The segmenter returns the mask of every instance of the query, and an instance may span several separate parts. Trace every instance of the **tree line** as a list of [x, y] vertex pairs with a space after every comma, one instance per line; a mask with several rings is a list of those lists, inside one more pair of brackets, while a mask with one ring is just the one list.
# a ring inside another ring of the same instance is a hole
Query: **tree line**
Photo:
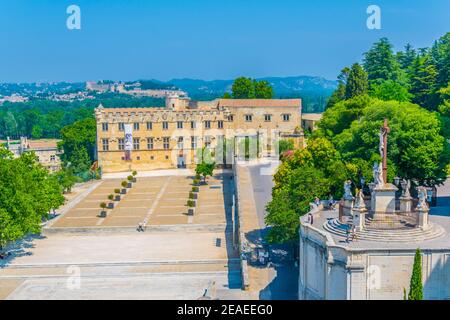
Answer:
[[93, 118], [93, 110], [100, 104], [106, 107], [114, 108], [119, 107], [137, 107], [164, 106], [164, 100], [150, 97], [136, 97], [124, 94], [110, 93], [95, 94], [94, 99], [89, 99], [70, 101], [57, 101], [42, 99], [35, 99], [21, 103], [13, 103], [7, 102], [0, 106], [0, 139], [6, 139], [7, 136], [13, 139], [17, 139], [23, 136], [36, 139], [43, 138], [61, 138], [61, 129], [66, 126], [87, 118]]

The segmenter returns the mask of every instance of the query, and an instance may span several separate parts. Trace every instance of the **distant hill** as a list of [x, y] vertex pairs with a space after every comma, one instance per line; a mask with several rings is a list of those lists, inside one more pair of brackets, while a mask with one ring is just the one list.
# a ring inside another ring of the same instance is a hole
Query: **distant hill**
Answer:
[[[328, 98], [337, 86], [337, 82], [318, 77], [308, 76], [293, 76], [291, 77], [269, 77], [256, 79], [268, 81], [274, 89], [276, 98], [303, 98], [303, 112], [323, 112]], [[210, 80], [212, 81], [186, 78], [181, 79], [173, 79], [166, 82], [153, 79], [124, 82], [128, 86], [138, 85], [143, 89], [180, 89], [187, 92], [190, 97], [195, 100], [211, 100], [217, 98], [222, 97], [225, 92], [231, 92], [231, 87], [234, 80]], [[52, 94], [64, 94], [76, 92], [80, 92], [85, 90], [85, 82], [76, 83], [56, 82], [54, 83], [0, 83], [0, 96], [8, 96], [14, 94], [32, 98], [45, 98]], [[114, 82], [113, 80], [103, 81], [103, 83]]]
[[[294, 76], [290, 77], [271, 77], [259, 78], [256, 80], [266, 80], [271, 84], [275, 92], [276, 98], [303, 98], [303, 108], [304, 112], [322, 112], [325, 107], [327, 99], [337, 87], [337, 81], [332, 81], [320, 77], [306, 76]], [[191, 98], [201, 100], [208, 100], [220, 97], [226, 92], [231, 92], [231, 87], [234, 80], [213, 80], [209, 81], [194, 79], [185, 78], [181, 79], [172, 79], [166, 83], [188, 92]]]

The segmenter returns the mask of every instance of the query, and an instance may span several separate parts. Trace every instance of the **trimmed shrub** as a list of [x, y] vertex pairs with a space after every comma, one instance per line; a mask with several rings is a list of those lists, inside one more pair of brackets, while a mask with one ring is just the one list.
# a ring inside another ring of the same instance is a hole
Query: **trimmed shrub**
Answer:
[[194, 185], [198, 185], [200, 180], [198, 179], [194, 179], [193, 182]]
[[192, 188], [192, 192], [199, 192], [199, 187], [197, 186], [193, 186]]
[[105, 202], [101, 202], [103, 203], [100, 203], [100, 208], [105, 209], [107, 208], [107, 204]]
[[132, 175], [135, 176], [137, 175], [137, 171], [132, 171]]
[[128, 182], [126, 181], [122, 181], [121, 185], [124, 189], [125, 188], [128, 186]]
[[112, 194], [108, 195], [108, 199], [111, 200], [115, 199], [114, 198], [114, 196], [115, 195]]
[[195, 201], [191, 200], [188, 200], [187, 202], [187, 206], [193, 208], [191, 207], [195, 207]]
[[189, 199], [195, 199], [195, 196], [193, 192], [190, 192], [189, 195]]
[[114, 193], [119, 194], [120, 194], [120, 189], [116, 188], [115, 190], [114, 188]]
[[131, 182], [133, 180], [133, 176], [131, 175], [130, 174], [127, 178], [127, 180]]

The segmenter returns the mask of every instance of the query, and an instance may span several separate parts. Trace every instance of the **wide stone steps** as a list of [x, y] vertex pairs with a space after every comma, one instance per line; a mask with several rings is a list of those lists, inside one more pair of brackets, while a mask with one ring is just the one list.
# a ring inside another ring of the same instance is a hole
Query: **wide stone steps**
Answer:
[[[432, 223], [429, 228], [425, 230], [418, 228], [385, 229], [379, 229], [369, 228], [356, 232], [356, 240], [362, 240], [382, 242], [419, 242], [426, 241], [440, 237], [445, 234], [445, 230], [441, 227]], [[338, 236], [347, 237], [347, 224], [342, 223], [337, 219], [331, 219], [324, 223], [323, 228], [327, 231]]]

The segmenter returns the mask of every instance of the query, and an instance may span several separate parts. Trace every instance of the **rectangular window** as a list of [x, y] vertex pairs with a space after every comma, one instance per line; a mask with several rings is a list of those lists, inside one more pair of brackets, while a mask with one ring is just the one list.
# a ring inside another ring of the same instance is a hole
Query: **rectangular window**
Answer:
[[183, 141], [184, 141], [183, 137], [178, 137], [177, 147], [178, 149], [182, 149], [184, 148], [184, 144]]
[[125, 142], [123, 138], [119, 138], [118, 141], [118, 149], [120, 150], [124, 150]]
[[170, 137], [163, 137], [163, 148], [167, 150], [168, 148], [169, 150], [170, 144]]
[[245, 114], [245, 121], [247, 122], [251, 122], [252, 120], [252, 115], [251, 114], [247, 114], [246, 116]]
[[139, 123], [133, 123], [133, 129], [136, 131], [140, 130], [139, 129]]
[[191, 136], [191, 147], [192, 149], [196, 149], [197, 147], [197, 137], [193, 136]]
[[150, 137], [152, 138], [147, 138], [147, 148], [148, 150], [152, 150], [154, 147], [154, 138]]
[[118, 127], [119, 131], [124, 131], [124, 124], [125, 123], [121, 122], [119, 124], [118, 122]]
[[234, 115], [229, 115], [228, 117], [228, 121], [231, 122], [235, 121], [234, 120]]
[[290, 114], [283, 114], [282, 117], [283, 117], [283, 121], [287, 122], [290, 121]]
[[211, 127], [211, 122], [209, 120], [205, 120], [207, 121], [204, 121], [205, 129], [210, 129]]
[[50, 157], [50, 161], [54, 162], [56, 160], [56, 156], [55, 155], [51, 155]]
[[135, 150], [139, 150], [140, 148], [140, 139], [138, 138], [133, 138], [133, 149]]
[[162, 129], [164, 130], [168, 130], [168, 123], [169, 122], [165, 121], [163, 122], [162, 123]]
[[265, 122], [270, 122], [272, 118], [272, 115], [270, 114], [265, 114], [264, 116]]
[[209, 136], [204, 136], [204, 145], [205, 147], [209, 147], [211, 144], [211, 137]]
[[148, 122], [146, 123], [147, 129], [148, 130], [152, 130], [152, 122]]
[[177, 129], [183, 129], [183, 122], [181, 121], [177, 121]]
[[218, 122], [218, 127], [219, 129], [223, 129], [223, 122], [224, 121], [220, 120]]
[[108, 131], [108, 123], [102, 123], [102, 131]]
[[191, 121], [190, 125], [191, 127], [191, 129], [195, 129], [196, 127], [196, 122], [195, 121]]
[[109, 151], [109, 140], [107, 139], [102, 139], [102, 150], [105, 151]]

